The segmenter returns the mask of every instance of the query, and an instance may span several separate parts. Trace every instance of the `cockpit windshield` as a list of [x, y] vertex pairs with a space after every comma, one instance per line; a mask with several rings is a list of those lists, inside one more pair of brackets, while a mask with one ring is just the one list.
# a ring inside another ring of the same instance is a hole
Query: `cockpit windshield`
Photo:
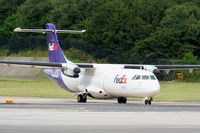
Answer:
[[156, 80], [156, 77], [153, 75], [133, 75], [135, 76], [131, 79], [136, 80]]
[[145, 80], [149, 80], [149, 75], [142, 75], [142, 79]]
[[154, 75], [150, 75], [151, 80], [156, 80], [156, 77]]
[[140, 80], [141, 76], [140, 75], [136, 75], [138, 76], [134, 79], [136, 80]]

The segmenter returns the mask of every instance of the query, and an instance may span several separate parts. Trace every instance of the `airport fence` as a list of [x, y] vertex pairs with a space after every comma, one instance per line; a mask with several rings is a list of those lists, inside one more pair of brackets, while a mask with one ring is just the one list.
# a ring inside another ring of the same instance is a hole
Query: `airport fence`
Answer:
[[[46, 37], [44, 36], [39, 35], [35, 37], [23, 36], [23, 32], [21, 36], [14, 36], [12, 37], [0, 36], [0, 56], [8, 56], [12, 53], [17, 53], [21, 51], [37, 49], [42, 50], [46, 50], [47, 48], [46, 41]], [[199, 81], [200, 79], [200, 70], [198, 69], [194, 69], [192, 73], [189, 72], [189, 70], [183, 70], [169, 71], [171, 72], [167, 73], [163, 70], [159, 76], [160, 80], [178, 80], [195, 81]], [[89, 44], [85, 42], [78, 38], [73, 38], [62, 36], [58, 38], [60, 38], [60, 43], [62, 44], [62, 48], [65, 50], [71, 48], [75, 48], [83, 51], [87, 53], [103, 54], [101, 52], [99, 53], [94, 53], [97, 51], [93, 51], [94, 47], [92, 44]], [[141, 61], [136, 61], [132, 63], [137, 64], [166, 64], [170, 65], [177, 64], [181, 65], [190, 64], [200, 64], [200, 61], [182, 60], [172, 60], [163, 54], [159, 54], [165, 59], [157, 59], [157, 60], [151, 55]]]

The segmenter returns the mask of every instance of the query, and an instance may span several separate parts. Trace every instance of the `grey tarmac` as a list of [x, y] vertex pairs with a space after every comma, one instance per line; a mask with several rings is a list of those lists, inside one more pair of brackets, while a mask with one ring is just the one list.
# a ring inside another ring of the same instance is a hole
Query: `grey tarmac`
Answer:
[[[180, 133], [195, 133], [200, 132], [200, 102], [155, 102], [150, 106], [145, 104], [141, 101], [134, 101], [127, 104], [117, 104], [116, 101], [108, 100], [104, 101], [98, 100], [90, 100], [86, 103], [76, 103], [76, 100], [72, 99], [60, 99], [38, 98], [30, 98], [8, 97], [0, 97], [0, 132], [3, 133], [36, 133], [52, 133], [56, 132], [63, 133], [86, 133], [90, 132], [97, 133], [107, 132], [112, 133], [119, 133], [124, 132], [130, 133], [134, 132], [163, 133], [173, 132]], [[5, 104], [5, 99], [14, 99], [15, 104]]]

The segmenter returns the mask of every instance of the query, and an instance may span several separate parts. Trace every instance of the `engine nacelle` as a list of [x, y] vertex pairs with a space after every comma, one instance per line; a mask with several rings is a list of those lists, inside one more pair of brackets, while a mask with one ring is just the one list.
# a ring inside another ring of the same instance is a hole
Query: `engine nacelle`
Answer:
[[155, 75], [160, 74], [160, 70], [156, 67], [152, 65], [145, 65], [144, 64], [143, 69], [154, 73]]
[[81, 72], [80, 68], [76, 65], [74, 64], [64, 63], [66, 64], [62, 64], [62, 69], [61, 69], [63, 74], [70, 77], [77, 78], [79, 77], [79, 73]]

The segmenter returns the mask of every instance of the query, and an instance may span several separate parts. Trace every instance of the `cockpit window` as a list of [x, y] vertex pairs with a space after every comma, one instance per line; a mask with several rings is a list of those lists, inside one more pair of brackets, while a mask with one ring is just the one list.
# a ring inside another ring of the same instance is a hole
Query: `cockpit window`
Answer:
[[141, 76], [140, 75], [136, 75], [138, 76], [134, 79], [136, 80], [140, 80]]
[[149, 80], [149, 76], [147, 75], [142, 75], [142, 79], [145, 80]]
[[156, 77], [153, 75], [136, 75], [131, 79], [136, 80], [156, 80]]
[[134, 80], [137, 75], [133, 75], [135, 76], [132, 78]]
[[150, 75], [151, 80], [156, 80], [155, 76], [154, 75]]

